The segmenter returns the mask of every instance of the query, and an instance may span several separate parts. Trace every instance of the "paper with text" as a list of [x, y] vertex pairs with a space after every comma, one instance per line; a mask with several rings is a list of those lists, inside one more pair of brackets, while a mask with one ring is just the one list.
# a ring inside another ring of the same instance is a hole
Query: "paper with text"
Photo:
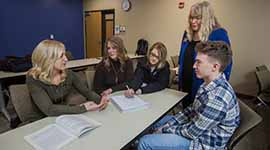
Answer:
[[38, 131], [24, 137], [24, 139], [32, 145], [35, 149], [40, 150], [58, 150], [58, 149], [79, 137], [88, 131], [92, 130], [102, 125], [98, 122], [87, 117], [83, 115], [63, 115], [56, 118], [55, 124], [51, 124], [45, 127]]

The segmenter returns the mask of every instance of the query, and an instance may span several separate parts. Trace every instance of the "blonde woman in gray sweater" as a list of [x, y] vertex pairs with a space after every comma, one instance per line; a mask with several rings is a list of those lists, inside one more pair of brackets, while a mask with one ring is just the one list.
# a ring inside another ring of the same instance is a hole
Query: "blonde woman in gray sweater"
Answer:
[[[26, 82], [32, 98], [34, 103], [42, 113], [42, 115], [47, 116], [56, 116], [64, 114], [73, 114], [82, 113], [88, 111], [94, 111], [103, 109], [107, 106], [109, 99], [105, 96], [101, 98], [96, 94], [88, 89], [85, 83], [79, 78], [77, 74], [70, 70], [66, 69], [67, 58], [65, 54], [65, 48], [64, 44], [58, 41], [54, 40], [43, 40], [37, 45], [32, 54], [32, 62], [33, 66], [28, 72], [26, 78]], [[79, 96], [73, 96], [75, 95], [81, 95]]]

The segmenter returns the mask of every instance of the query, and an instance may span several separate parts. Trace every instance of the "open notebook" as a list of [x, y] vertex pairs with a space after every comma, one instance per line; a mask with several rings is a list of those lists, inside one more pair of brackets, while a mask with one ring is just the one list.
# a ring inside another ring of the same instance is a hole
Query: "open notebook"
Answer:
[[61, 148], [63, 146], [79, 137], [85, 133], [98, 127], [102, 124], [98, 122], [87, 117], [83, 115], [63, 115], [56, 118], [55, 124], [51, 124], [45, 127], [38, 131], [24, 137], [24, 139], [32, 145], [35, 149], [40, 150], [57, 150]]
[[128, 98], [123, 95], [118, 95], [120, 96], [112, 96], [111, 99], [115, 106], [122, 112], [127, 112], [134, 111], [147, 108], [149, 107], [149, 104], [150, 103], [146, 102], [139, 97], [135, 95], [135, 96]]

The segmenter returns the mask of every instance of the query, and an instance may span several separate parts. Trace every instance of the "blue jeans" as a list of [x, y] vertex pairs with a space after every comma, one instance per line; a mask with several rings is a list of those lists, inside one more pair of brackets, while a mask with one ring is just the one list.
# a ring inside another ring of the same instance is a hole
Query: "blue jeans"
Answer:
[[[138, 149], [139, 150], [187, 150], [189, 149], [190, 141], [190, 140], [186, 138], [179, 135], [173, 134], [149, 134], [142, 137], [139, 142]], [[153, 128], [157, 129], [158, 128], [165, 124], [168, 120], [169, 120], [174, 116], [168, 115], [167, 115], [154, 125], [153, 124]]]

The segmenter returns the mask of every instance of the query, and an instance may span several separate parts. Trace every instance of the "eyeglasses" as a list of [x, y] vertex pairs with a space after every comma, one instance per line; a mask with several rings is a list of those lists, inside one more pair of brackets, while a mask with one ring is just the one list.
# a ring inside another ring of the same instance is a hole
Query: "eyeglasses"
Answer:
[[192, 20], [201, 20], [202, 18], [202, 16], [190, 16], [189, 19]]
[[156, 57], [154, 58], [159, 59], [159, 56], [154, 53], [151, 52], [150, 55], [152, 57]]

